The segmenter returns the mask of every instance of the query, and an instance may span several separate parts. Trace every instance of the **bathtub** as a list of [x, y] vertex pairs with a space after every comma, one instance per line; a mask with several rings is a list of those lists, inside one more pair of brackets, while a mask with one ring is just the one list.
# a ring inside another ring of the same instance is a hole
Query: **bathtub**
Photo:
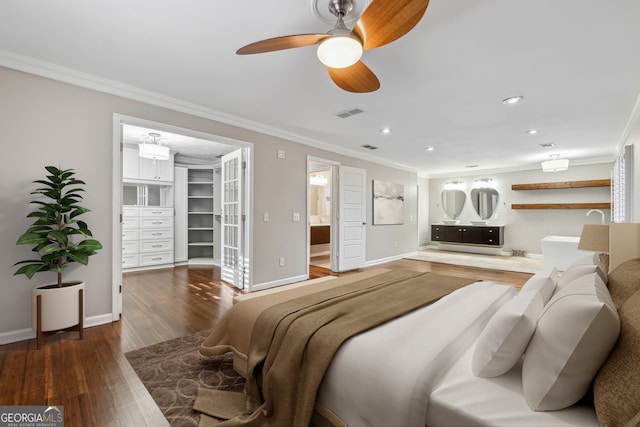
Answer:
[[558, 271], [563, 271], [576, 260], [585, 256], [594, 253], [578, 249], [579, 237], [571, 236], [562, 236], [550, 235], [541, 239], [541, 247], [544, 260], [544, 269], [555, 267]]

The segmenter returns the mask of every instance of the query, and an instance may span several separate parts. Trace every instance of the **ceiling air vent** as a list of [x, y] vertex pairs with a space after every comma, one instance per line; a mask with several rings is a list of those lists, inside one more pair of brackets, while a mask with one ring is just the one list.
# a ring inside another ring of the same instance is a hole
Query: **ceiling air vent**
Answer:
[[371, 150], [375, 150], [379, 147], [377, 147], [367, 144], [363, 145], [361, 147]]
[[346, 118], [365, 112], [361, 109], [356, 107], [355, 108], [337, 113], [336, 116], [340, 118]]
[[547, 142], [549, 143], [544, 143], [540, 144], [541, 147], [548, 148], [555, 147], [555, 143], [551, 142]]

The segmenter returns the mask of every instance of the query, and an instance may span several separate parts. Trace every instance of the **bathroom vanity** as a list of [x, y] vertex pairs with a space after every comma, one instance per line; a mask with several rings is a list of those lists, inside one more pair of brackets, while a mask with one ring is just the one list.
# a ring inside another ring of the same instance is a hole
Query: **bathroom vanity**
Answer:
[[504, 243], [504, 226], [495, 226], [485, 225], [481, 226], [467, 225], [457, 225], [431, 224], [431, 240], [436, 242], [449, 243], [453, 243], [469, 245], [483, 245], [501, 247]]

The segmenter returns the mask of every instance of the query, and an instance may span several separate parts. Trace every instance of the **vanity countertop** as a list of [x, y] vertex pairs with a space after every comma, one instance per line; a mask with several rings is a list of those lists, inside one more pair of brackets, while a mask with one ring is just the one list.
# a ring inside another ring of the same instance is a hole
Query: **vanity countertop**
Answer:
[[313, 223], [309, 225], [312, 227], [323, 226], [330, 226], [330, 224], [328, 223]]
[[450, 226], [456, 226], [477, 227], [503, 227], [506, 225], [504, 224], [487, 223], [485, 224], [472, 224], [468, 222], [462, 222], [455, 224], [446, 224], [442, 222], [435, 222], [431, 224], [433, 225]]

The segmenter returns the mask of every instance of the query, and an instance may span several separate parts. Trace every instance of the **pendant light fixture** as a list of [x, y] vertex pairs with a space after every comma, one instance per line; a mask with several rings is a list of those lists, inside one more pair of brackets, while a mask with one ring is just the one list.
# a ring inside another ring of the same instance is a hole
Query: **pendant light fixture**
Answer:
[[151, 132], [146, 135], [142, 137], [142, 142], [139, 146], [139, 157], [144, 158], [155, 160], [168, 160], [170, 156], [170, 150], [168, 146], [160, 145], [160, 140], [163, 140], [160, 133]]
[[555, 154], [550, 156], [550, 160], [544, 161], [541, 164], [543, 172], [558, 172], [567, 170], [569, 165], [569, 160], [561, 158], [559, 154]]

